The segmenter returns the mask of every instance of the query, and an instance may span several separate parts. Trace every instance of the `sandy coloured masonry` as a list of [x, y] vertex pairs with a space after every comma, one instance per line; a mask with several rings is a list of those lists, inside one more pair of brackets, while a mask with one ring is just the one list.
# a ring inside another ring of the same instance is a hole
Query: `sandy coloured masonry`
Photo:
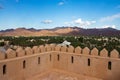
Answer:
[[23, 49], [22, 47], [19, 47], [14, 50], [12, 49], [8, 49], [5, 54], [1, 52], [0, 53], [0, 80], [27, 80], [27, 79], [36, 75], [42, 74], [48, 71], [56, 69], [59, 70], [77, 74], [80, 75], [89, 76], [88, 79], [89, 77], [98, 78], [104, 80], [120, 80], [120, 72], [119, 67], [120, 69], [120, 63], [119, 52], [114, 49], [114, 50], [110, 52], [110, 56], [108, 58], [108, 51], [105, 49], [104, 49], [99, 52], [97, 48], [93, 48], [91, 51], [90, 49], [86, 47], [83, 49], [79, 47], [73, 48], [75, 47], [69, 46], [70, 47], [54, 45], [51, 44], [49, 45], [42, 46], [44, 45], [36, 46], [32, 47], [34, 48], [27, 47]]

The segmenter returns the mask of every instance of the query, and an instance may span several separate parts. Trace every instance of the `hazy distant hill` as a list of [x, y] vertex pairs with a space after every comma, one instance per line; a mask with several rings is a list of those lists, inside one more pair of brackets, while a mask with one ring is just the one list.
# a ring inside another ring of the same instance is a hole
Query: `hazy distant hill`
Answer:
[[94, 28], [96, 29], [85, 29], [77, 27], [55, 27], [57, 28], [49, 29], [39, 29], [39, 30], [32, 28], [28, 29], [24, 28], [10, 29], [0, 31], [0, 36], [51, 36], [66, 35], [85, 35], [92, 36], [90, 35], [96, 36], [100, 35], [109, 36], [120, 36], [120, 30], [115, 29], [111, 28], [106, 28], [98, 29]]

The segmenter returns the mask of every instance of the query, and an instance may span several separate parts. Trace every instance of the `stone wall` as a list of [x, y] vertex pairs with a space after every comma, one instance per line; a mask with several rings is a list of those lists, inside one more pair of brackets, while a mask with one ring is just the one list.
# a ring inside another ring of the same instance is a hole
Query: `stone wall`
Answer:
[[[34, 46], [32, 49], [29, 47], [24, 48], [24, 49], [21, 47], [20, 47], [15, 50], [9, 49], [5, 52], [7, 53], [2, 53], [1, 51], [0, 56], [0, 80], [25, 80], [27, 77], [34, 76], [34, 75], [43, 73], [43, 72], [48, 70], [52, 68], [53, 68], [53, 61], [51, 52], [40, 52], [40, 49], [44, 47], [45, 49], [44, 45], [43, 47]], [[51, 56], [51, 61], [50, 58], [50, 54]]]
[[4, 53], [0, 52], [0, 80], [24, 80], [29, 77], [34, 75], [43, 73], [44, 72], [53, 68], [57, 68], [57, 69], [69, 71], [71, 72], [94, 77], [101, 78], [104, 80], [120, 80], [120, 72], [119, 67], [120, 69], [120, 63], [119, 52], [115, 50], [115, 49], [110, 52], [110, 56], [108, 56], [108, 51], [105, 49], [104, 49], [100, 51], [96, 48], [93, 48], [91, 51], [90, 49], [86, 47], [83, 50], [81, 47], [77, 47], [75, 48], [71, 46], [68, 47], [64, 46], [62, 47], [58, 45], [54, 45], [50, 44], [52, 45], [48, 45], [42, 46], [44, 45], [36, 46], [32, 47], [34, 48], [26, 47], [27, 48], [18, 47], [17, 49], [13, 50], [14, 49], [9, 49]]

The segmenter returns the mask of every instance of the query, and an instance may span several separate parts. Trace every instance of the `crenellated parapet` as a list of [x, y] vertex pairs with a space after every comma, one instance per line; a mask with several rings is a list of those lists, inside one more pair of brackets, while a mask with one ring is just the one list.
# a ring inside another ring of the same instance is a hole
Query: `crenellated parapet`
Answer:
[[108, 52], [105, 48], [100, 51], [96, 48], [96, 47], [91, 50], [87, 47], [83, 48], [83, 49], [79, 46], [75, 48], [72, 46], [63, 46], [52, 44], [45, 44], [47, 45], [33, 46], [32, 48], [30, 47], [24, 47], [26, 48], [20, 47], [16, 47], [15, 45], [15, 49], [10, 49], [12, 48], [7, 49], [6, 52], [4, 52], [0, 51], [0, 60], [2, 60], [12, 58], [23, 57], [25, 56], [37, 54], [45, 52], [55, 51], [62, 52], [71, 53], [85, 55], [90, 55], [92, 58], [92, 56], [105, 57], [114, 58], [118, 58], [119, 60], [120, 54], [116, 49], [113, 49], [110, 53], [109, 52], [110, 56], [108, 56]]
[[62, 46], [60, 50], [62, 52], [67, 52], [68, 47], [66, 46]]
[[87, 47], [86, 47], [82, 50], [82, 54], [86, 55], [90, 55], [90, 49]]
[[16, 57], [20, 57], [25, 56], [25, 50], [21, 47], [20, 47], [16, 49]]
[[82, 52], [82, 48], [79, 46], [75, 48], [75, 53], [77, 54], [81, 54]]
[[108, 57], [108, 52], [105, 48], [100, 51], [100, 56], [104, 57]]
[[57, 69], [64, 70], [79, 74], [90, 76], [102, 79], [103, 80], [120, 80], [120, 69], [119, 71], [120, 63], [120, 53], [115, 49], [114, 49], [109, 53], [105, 48], [100, 51], [96, 48], [96, 47], [91, 50], [87, 47], [83, 48], [83, 49], [79, 46], [75, 48], [72, 46], [63, 46], [52, 44], [45, 44], [47, 45], [33, 46], [32, 48], [30, 47], [25, 47], [15, 46], [11, 49], [12, 48], [7, 49], [6, 52], [4, 52], [0, 51], [0, 79], [3, 80], [24, 80], [29, 77], [36, 74], [42, 74], [42, 73], [51, 69]]
[[39, 53], [40, 51], [40, 50], [39, 46], [33, 46], [32, 51], [33, 49], [33, 53]]
[[32, 55], [33, 53], [33, 49], [30, 48], [32, 47], [26, 47], [25, 50], [26, 55]]
[[96, 56], [98, 56], [98, 52], [99, 52], [97, 48], [93, 48], [91, 51], [91, 55]]
[[118, 51], [115, 49], [110, 52], [110, 57], [113, 58], [119, 58], [119, 56], [120, 56]]
[[69, 46], [67, 49], [67, 52], [72, 53], [74, 53], [74, 49], [75, 50], [73, 46]]
[[13, 51], [15, 50], [8, 48], [10, 49], [7, 49], [6, 53], [6, 57], [9, 59], [10, 58], [15, 58], [17, 54], [17, 51]]

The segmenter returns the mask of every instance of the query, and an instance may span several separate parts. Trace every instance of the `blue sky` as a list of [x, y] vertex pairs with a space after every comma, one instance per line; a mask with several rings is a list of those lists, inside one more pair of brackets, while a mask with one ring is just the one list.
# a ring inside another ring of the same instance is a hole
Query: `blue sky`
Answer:
[[76, 26], [84, 28], [101, 28], [112, 27], [120, 30], [120, 0], [0, 0], [0, 30], [4, 30], [6, 29], [23, 27], [27, 28], [46, 29], [50, 29], [50, 28], [66, 26], [72, 26], [70, 27]]

